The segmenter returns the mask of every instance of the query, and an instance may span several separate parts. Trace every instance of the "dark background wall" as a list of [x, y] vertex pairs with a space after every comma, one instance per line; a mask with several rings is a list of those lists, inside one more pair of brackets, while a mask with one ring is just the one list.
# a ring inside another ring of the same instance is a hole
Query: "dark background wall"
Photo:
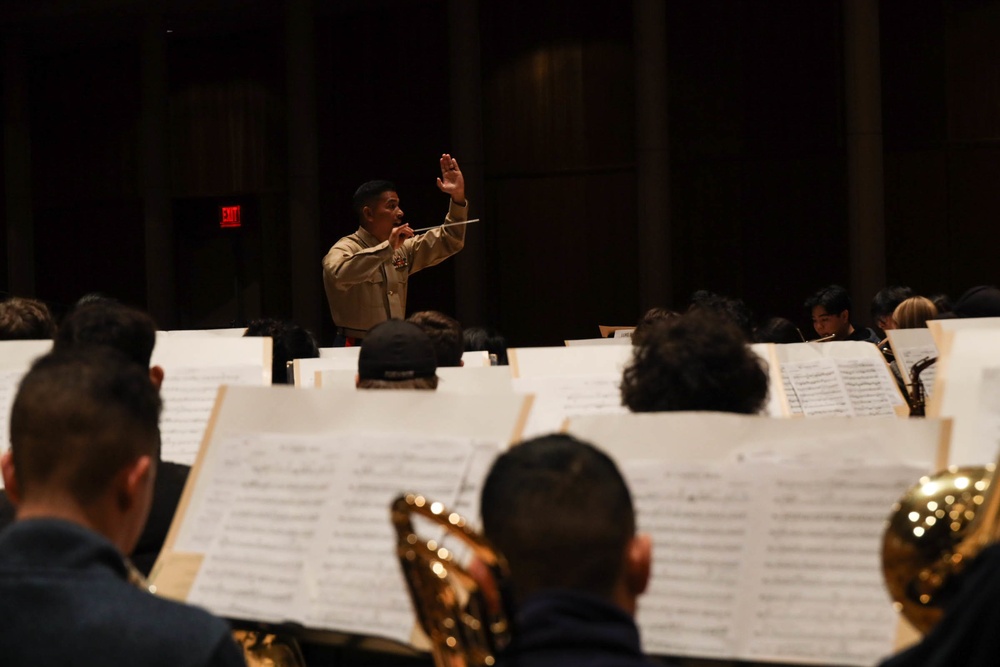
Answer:
[[[863, 323], [872, 289], [851, 283], [846, 112], [845, 24], [842, 1], [666, 0], [660, 32], [668, 63], [662, 79], [669, 153], [669, 198], [661, 211], [647, 212], [637, 156], [648, 135], [636, 113], [636, 53], [635, 19], [641, 3], [501, 2], [462, 0], [380, 0], [337, 3], [271, 0], [167, 1], [156, 14], [138, 0], [0, 2], [4, 161], [0, 195], [0, 290], [42, 298], [61, 311], [87, 291], [101, 291], [152, 310], [164, 328], [222, 327], [259, 315], [295, 318], [320, 332], [324, 345], [333, 338], [318, 265], [329, 244], [355, 228], [349, 196], [361, 181], [381, 177], [395, 180], [410, 222], [432, 224], [442, 218], [447, 200], [434, 187], [437, 155], [453, 152], [466, 170], [480, 248], [425, 272], [412, 282], [409, 311], [431, 307], [456, 314], [468, 324], [494, 324], [516, 345], [543, 344], [596, 335], [598, 324], [631, 324], [645, 309], [641, 255], [651, 253], [667, 267], [666, 305], [682, 309], [693, 290], [705, 288], [745, 299], [759, 316], [785, 315], [807, 325], [799, 304], [818, 287], [837, 281], [853, 289]], [[883, 148], [887, 282], [954, 296], [973, 284], [996, 283], [1000, 181], [1000, 2], [980, 0], [881, 1], [878, 12]], [[218, 206], [236, 203], [243, 206], [244, 228], [236, 234], [218, 228]], [[455, 83], [466, 58], [474, 58], [477, 86]], [[650, 228], [668, 227], [669, 244], [649, 248]], [[458, 1], [476, 6], [478, 19], [455, 19]], [[457, 35], [473, 37], [476, 53], [451, 49]], [[477, 128], [472, 138], [455, 132], [460, 122]]]

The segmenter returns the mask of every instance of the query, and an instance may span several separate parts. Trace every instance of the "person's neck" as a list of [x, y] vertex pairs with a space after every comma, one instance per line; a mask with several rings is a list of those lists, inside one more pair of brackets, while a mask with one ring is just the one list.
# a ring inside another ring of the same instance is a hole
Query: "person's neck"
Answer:
[[389, 239], [392, 229], [391, 227], [380, 229], [370, 226], [366, 223], [363, 222], [360, 226], [364, 229], [373, 236], [374, 236], [379, 243], [385, 242]]
[[98, 509], [99, 503], [86, 507], [81, 506], [74, 499], [68, 498], [48, 498], [24, 500], [17, 509], [16, 517], [17, 521], [33, 519], [59, 519], [79, 525], [103, 536], [113, 543], [124, 553], [125, 549], [118, 527], [123, 523], [115, 518], [108, 518], [108, 514]]

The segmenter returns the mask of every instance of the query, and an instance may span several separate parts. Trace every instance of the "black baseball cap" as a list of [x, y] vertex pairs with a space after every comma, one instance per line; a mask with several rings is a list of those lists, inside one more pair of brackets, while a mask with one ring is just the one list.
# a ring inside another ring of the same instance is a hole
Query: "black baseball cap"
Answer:
[[402, 320], [388, 320], [377, 325], [371, 329], [362, 341], [358, 369], [360, 380], [373, 380], [402, 381], [415, 378], [432, 377], [436, 375], [436, 359], [433, 345], [427, 334], [418, 325]]

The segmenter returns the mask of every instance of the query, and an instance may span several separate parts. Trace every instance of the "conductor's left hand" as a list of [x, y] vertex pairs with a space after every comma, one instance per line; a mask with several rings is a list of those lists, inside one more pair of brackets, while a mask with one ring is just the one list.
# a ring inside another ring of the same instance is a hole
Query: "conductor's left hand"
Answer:
[[440, 159], [441, 176], [437, 180], [437, 186], [443, 192], [450, 195], [453, 201], [460, 205], [465, 205], [466, 201], [465, 197], [464, 182], [464, 178], [456, 160], [450, 154], [443, 154]]

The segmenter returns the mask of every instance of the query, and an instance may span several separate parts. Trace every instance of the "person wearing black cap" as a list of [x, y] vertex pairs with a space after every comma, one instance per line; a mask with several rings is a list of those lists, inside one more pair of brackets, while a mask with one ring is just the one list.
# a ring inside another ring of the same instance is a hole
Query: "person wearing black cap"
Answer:
[[356, 386], [360, 389], [436, 389], [438, 384], [436, 355], [433, 344], [427, 334], [418, 325], [402, 320], [389, 320], [373, 327], [361, 345]]

